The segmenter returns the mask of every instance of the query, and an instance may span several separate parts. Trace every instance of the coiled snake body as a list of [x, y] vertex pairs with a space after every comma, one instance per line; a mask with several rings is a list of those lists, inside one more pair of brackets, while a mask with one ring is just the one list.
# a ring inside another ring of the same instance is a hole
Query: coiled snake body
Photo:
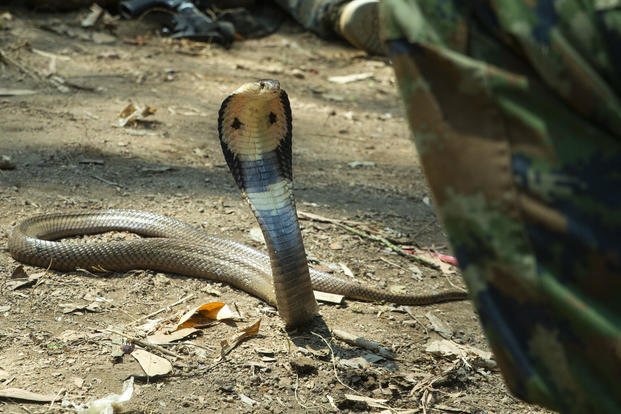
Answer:
[[[224, 155], [236, 182], [250, 204], [264, 234], [270, 256], [240, 243], [208, 235], [203, 231], [176, 219], [141, 211], [119, 210], [48, 214], [27, 219], [15, 228], [9, 239], [9, 251], [15, 259], [24, 263], [66, 271], [78, 268], [124, 271], [135, 269], [149, 269], [206, 278], [226, 283], [252, 294], [277, 307], [287, 326], [291, 327], [304, 324], [318, 312], [312, 289], [337, 294], [356, 299], [393, 302], [398, 304], [419, 305], [466, 299], [465, 292], [449, 291], [426, 295], [397, 294], [364, 286], [329, 274], [309, 269], [298, 223], [292, 191], [291, 143], [292, 136], [291, 113], [287, 95], [277, 81], [266, 80], [243, 85], [224, 101], [219, 112], [219, 133]], [[69, 236], [102, 233], [109, 231], [129, 231], [147, 237], [135, 240], [98, 243], [59, 242], [54, 240]]]

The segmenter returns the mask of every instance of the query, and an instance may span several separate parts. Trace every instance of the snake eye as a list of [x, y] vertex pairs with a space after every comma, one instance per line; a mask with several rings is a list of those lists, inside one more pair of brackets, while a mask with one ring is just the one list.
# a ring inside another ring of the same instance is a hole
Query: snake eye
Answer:
[[269, 116], [269, 120], [270, 124], [272, 124], [276, 123], [277, 119], [277, 115], [272, 112], [270, 112]]

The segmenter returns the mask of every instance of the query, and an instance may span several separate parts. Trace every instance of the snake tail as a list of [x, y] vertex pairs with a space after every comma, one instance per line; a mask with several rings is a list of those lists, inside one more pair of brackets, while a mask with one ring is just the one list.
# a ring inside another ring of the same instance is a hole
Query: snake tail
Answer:
[[264, 235], [269, 252], [277, 307], [288, 328], [303, 325], [315, 316], [318, 310], [314, 295], [305, 251], [299, 226], [292, 187], [292, 122], [290, 104], [286, 93], [275, 80], [263, 80], [243, 85], [225, 99], [219, 112], [218, 128], [221, 145], [228, 166], [244, 198], [248, 201]]

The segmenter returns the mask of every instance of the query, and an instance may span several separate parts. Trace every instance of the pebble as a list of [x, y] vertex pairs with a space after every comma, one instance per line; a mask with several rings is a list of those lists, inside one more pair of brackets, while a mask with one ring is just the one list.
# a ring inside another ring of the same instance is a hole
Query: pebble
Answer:
[[10, 157], [6, 155], [1, 155], [0, 158], [0, 170], [13, 170], [16, 168], [16, 164], [12, 161]]

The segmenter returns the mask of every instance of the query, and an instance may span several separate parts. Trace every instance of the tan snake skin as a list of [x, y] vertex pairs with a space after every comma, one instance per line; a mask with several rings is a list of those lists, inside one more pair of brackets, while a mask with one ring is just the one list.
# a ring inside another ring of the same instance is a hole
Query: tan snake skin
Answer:
[[[129, 210], [112, 210], [49, 214], [28, 219], [18, 225], [9, 238], [9, 251], [14, 258], [23, 263], [65, 271], [80, 268], [95, 270], [125, 271], [135, 269], [149, 269], [205, 278], [230, 284], [276, 306], [288, 327], [304, 324], [316, 314], [316, 306], [311, 289], [340, 294], [350, 298], [371, 301], [384, 301], [407, 305], [421, 305], [467, 299], [467, 293], [459, 291], [447, 291], [431, 294], [395, 294], [388, 291], [371, 288], [333, 275], [308, 269], [291, 191], [292, 184], [291, 163], [291, 117], [288, 99], [276, 81], [261, 81], [242, 86], [224, 101], [219, 116], [219, 130], [224, 153], [236, 181], [251, 205], [265, 235], [269, 255], [239, 243], [211, 236], [179, 220], [146, 212]], [[147, 237], [137, 240], [94, 243], [60, 242], [54, 240], [75, 235], [103, 233], [107, 231], [130, 231]], [[264, 102], [248, 99], [248, 95], [255, 97], [265, 88]]]

